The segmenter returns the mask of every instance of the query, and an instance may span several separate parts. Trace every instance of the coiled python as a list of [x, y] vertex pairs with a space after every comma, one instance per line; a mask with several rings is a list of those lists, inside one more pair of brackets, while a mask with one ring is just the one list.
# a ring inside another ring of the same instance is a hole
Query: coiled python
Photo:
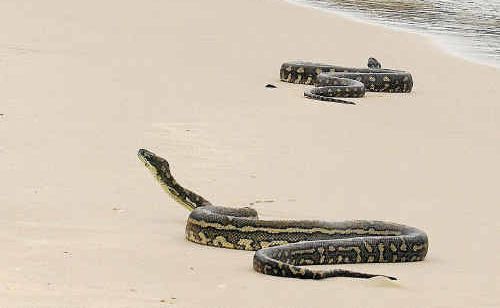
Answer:
[[368, 63], [368, 68], [354, 68], [300, 61], [286, 62], [281, 65], [280, 72], [280, 79], [285, 82], [316, 85], [315, 87], [305, 91], [304, 96], [314, 99], [325, 101], [347, 103], [353, 103], [334, 98], [337, 97], [351, 97], [355, 98], [364, 96], [365, 91], [380, 92], [411, 92], [413, 85], [413, 81], [410, 73], [403, 71], [388, 69], [382, 69], [380, 64], [375, 58], [369, 58]]
[[343, 277], [366, 278], [381, 276], [394, 280], [394, 277], [362, 273], [339, 269], [320, 270], [303, 267], [309, 265], [386, 262], [407, 262], [423, 260], [427, 252], [428, 242], [426, 234], [421, 230], [400, 224], [378, 221], [358, 220], [339, 222], [329, 222], [310, 220], [260, 220], [254, 208], [234, 208], [215, 206], [201, 196], [181, 186], [171, 174], [169, 164], [165, 159], [145, 149], [141, 149], [137, 152], [139, 158], [157, 179], [165, 191], [183, 206], [191, 212], [187, 220], [186, 233], [187, 240], [200, 244], [227, 248], [247, 250], [256, 250], [253, 261], [253, 266], [256, 271], [271, 275], [297, 278], [320, 279], [331, 277]]

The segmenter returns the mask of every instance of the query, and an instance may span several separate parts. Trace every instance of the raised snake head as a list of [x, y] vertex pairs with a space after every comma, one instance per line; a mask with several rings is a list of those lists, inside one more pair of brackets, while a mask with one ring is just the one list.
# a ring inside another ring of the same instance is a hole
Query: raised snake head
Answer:
[[140, 149], [138, 152], [138, 157], [145, 165], [156, 177], [160, 177], [164, 179], [172, 178], [171, 177], [169, 163], [163, 158], [157, 155], [152, 152], [145, 149]]
[[210, 203], [200, 196], [187, 189], [184, 188], [178, 184], [171, 174], [169, 164], [167, 160], [145, 149], [140, 149], [138, 152], [138, 157], [156, 178], [163, 189], [167, 193], [188, 210], [191, 211], [197, 207], [206, 205], [210, 205]]

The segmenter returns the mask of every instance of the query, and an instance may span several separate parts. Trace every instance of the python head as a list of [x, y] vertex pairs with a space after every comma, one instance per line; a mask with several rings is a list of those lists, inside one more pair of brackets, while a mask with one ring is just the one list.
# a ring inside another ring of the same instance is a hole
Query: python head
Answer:
[[139, 158], [156, 178], [165, 192], [166, 192], [177, 202], [190, 211], [206, 202], [203, 198], [186, 189], [179, 185], [171, 174], [169, 164], [167, 160], [145, 149], [141, 149], [137, 152]]
[[163, 158], [157, 155], [152, 152], [145, 149], [140, 149], [138, 152], [138, 157], [153, 174], [157, 177], [164, 175], [169, 175], [167, 176], [171, 178], [170, 174], [170, 170], [168, 162]]
[[138, 152], [138, 157], [145, 165], [155, 177], [158, 181], [163, 189], [168, 193], [176, 197], [179, 193], [172, 187], [176, 187], [178, 185], [171, 174], [169, 164], [167, 160], [157, 155], [152, 152], [145, 149], [140, 149]]

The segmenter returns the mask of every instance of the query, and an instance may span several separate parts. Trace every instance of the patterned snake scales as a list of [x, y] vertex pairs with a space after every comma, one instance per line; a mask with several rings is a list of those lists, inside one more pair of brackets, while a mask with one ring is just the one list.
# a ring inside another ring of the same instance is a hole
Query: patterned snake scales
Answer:
[[380, 92], [411, 92], [413, 85], [413, 81], [410, 73], [403, 71], [388, 69], [382, 69], [380, 62], [373, 58], [368, 58], [368, 68], [353, 68], [299, 61], [283, 63], [280, 70], [280, 79], [285, 82], [305, 84], [313, 84], [315, 87], [305, 91], [304, 96], [318, 100], [334, 102], [354, 104], [354, 103], [334, 98], [337, 97], [351, 97], [355, 98], [364, 96], [365, 91]]
[[395, 281], [395, 277], [362, 273], [339, 269], [320, 270], [307, 268], [301, 265], [315, 265], [383, 262], [406, 262], [423, 260], [427, 252], [428, 242], [426, 233], [413, 227], [388, 222], [361, 220], [338, 222], [328, 222], [312, 220], [260, 220], [254, 208], [232, 208], [215, 206], [201, 196], [181, 186], [171, 174], [169, 164], [166, 160], [145, 149], [140, 149], [137, 156], [155, 176], [165, 191], [191, 212], [187, 221], [186, 236], [188, 240], [200, 244], [220, 247], [255, 251], [253, 266], [256, 271], [266, 274], [287, 277], [313, 279], [321, 279], [329, 277], [343, 277], [366, 278], [382, 276]]

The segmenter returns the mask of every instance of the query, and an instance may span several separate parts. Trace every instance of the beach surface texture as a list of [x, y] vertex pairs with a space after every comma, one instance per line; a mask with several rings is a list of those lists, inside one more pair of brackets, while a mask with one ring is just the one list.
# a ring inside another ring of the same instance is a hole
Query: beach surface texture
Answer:
[[[276, 0], [246, 1], [180, 1], [0, 1], [0, 245], [0, 307], [434, 307], [499, 307], [500, 155], [500, 70], [474, 63], [447, 54], [426, 37], [353, 21], [337, 15]], [[266, 276], [252, 270], [252, 252], [206, 247], [186, 241], [183, 235], [188, 212], [172, 200], [135, 156], [139, 148], [146, 148], [167, 158], [178, 181], [220, 206], [254, 206], [264, 218], [315, 219], [330, 220], [373, 219], [400, 222], [427, 231], [430, 250], [424, 263], [347, 265], [340, 268], [399, 277], [395, 282], [380, 278], [364, 280], [342, 278], [311, 281]], [[290, 60], [304, 60], [365, 68], [368, 56], [376, 57], [384, 67], [411, 71], [415, 84], [411, 94], [369, 93], [352, 105], [317, 102], [303, 97], [305, 86], [279, 82], [280, 63]], [[269, 82], [278, 88], [265, 88]]]

